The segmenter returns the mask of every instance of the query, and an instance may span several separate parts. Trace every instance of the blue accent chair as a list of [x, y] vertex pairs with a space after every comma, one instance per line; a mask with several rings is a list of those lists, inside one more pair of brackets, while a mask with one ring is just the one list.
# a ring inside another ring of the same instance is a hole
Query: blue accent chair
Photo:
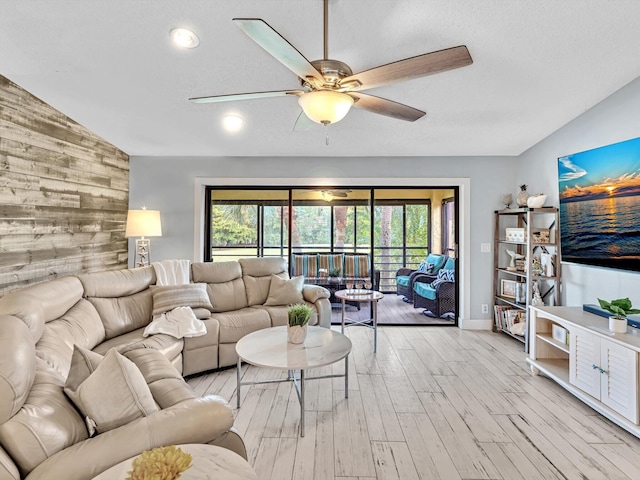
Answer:
[[418, 275], [414, 278], [413, 291], [414, 308], [425, 308], [424, 313], [439, 318], [446, 314], [455, 312], [455, 259], [449, 258], [446, 263], [436, 277], [429, 275]]
[[428, 275], [433, 277], [433, 280], [435, 280], [437, 273], [445, 264], [448, 257], [440, 254], [430, 254], [426, 257], [425, 262], [433, 264], [434, 266], [431, 272], [422, 272], [418, 270], [406, 268], [400, 268], [396, 273], [397, 295], [401, 295], [404, 296], [404, 300], [410, 304], [413, 300], [413, 284], [417, 275]]

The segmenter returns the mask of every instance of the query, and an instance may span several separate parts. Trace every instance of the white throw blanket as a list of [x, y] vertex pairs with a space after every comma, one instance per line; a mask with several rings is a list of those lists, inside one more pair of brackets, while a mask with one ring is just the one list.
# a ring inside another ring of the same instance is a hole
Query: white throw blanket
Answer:
[[146, 327], [143, 333], [144, 337], [154, 334], [166, 334], [177, 338], [201, 336], [206, 334], [207, 330], [203, 322], [198, 320], [190, 307], [178, 307], [170, 311], [158, 315], [154, 315], [152, 322]]
[[152, 265], [156, 274], [156, 285], [162, 286], [181, 285], [188, 284], [190, 281], [190, 260], [165, 260], [160, 262], [153, 262]]

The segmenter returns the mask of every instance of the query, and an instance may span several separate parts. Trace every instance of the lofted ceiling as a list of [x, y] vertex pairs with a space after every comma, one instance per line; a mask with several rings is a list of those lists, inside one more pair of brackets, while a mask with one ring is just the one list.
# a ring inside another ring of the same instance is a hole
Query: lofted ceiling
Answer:
[[[296, 96], [204, 105], [189, 103], [189, 97], [299, 88], [298, 78], [251, 40], [231, 21], [235, 17], [262, 18], [312, 61], [323, 57], [323, 0], [0, 0], [0, 73], [133, 156], [415, 156], [518, 155], [640, 75], [640, 0], [329, 0], [329, 57], [349, 64], [355, 73], [408, 57], [465, 44], [475, 62], [471, 66], [366, 91], [428, 112], [414, 124], [353, 108], [343, 121], [327, 127], [318, 125], [304, 133], [291, 131], [300, 111]], [[172, 46], [168, 30], [179, 26], [193, 29], [200, 37], [200, 46], [190, 51]], [[244, 130], [234, 135], [221, 128], [222, 117], [231, 112], [245, 119]]]

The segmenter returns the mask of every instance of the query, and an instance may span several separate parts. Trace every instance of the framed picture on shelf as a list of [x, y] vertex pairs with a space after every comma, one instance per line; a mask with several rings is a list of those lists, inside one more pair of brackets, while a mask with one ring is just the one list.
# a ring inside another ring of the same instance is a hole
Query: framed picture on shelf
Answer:
[[515, 299], [516, 296], [517, 282], [512, 280], [501, 279], [500, 284], [500, 296], [507, 298], [511, 298]]
[[524, 228], [505, 228], [505, 240], [509, 242], [519, 242], [523, 243], [526, 241], [525, 230]]

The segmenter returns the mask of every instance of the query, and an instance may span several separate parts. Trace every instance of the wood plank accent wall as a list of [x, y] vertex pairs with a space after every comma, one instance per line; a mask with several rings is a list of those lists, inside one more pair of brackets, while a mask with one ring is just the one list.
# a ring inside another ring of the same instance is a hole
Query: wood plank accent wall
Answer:
[[128, 268], [128, 243], [124, 235], [128, 204], [129, 174], [129, 159], [128, 155], [2, 76], [0, 76], [0, 296], [26, 285], [69, 274]]

